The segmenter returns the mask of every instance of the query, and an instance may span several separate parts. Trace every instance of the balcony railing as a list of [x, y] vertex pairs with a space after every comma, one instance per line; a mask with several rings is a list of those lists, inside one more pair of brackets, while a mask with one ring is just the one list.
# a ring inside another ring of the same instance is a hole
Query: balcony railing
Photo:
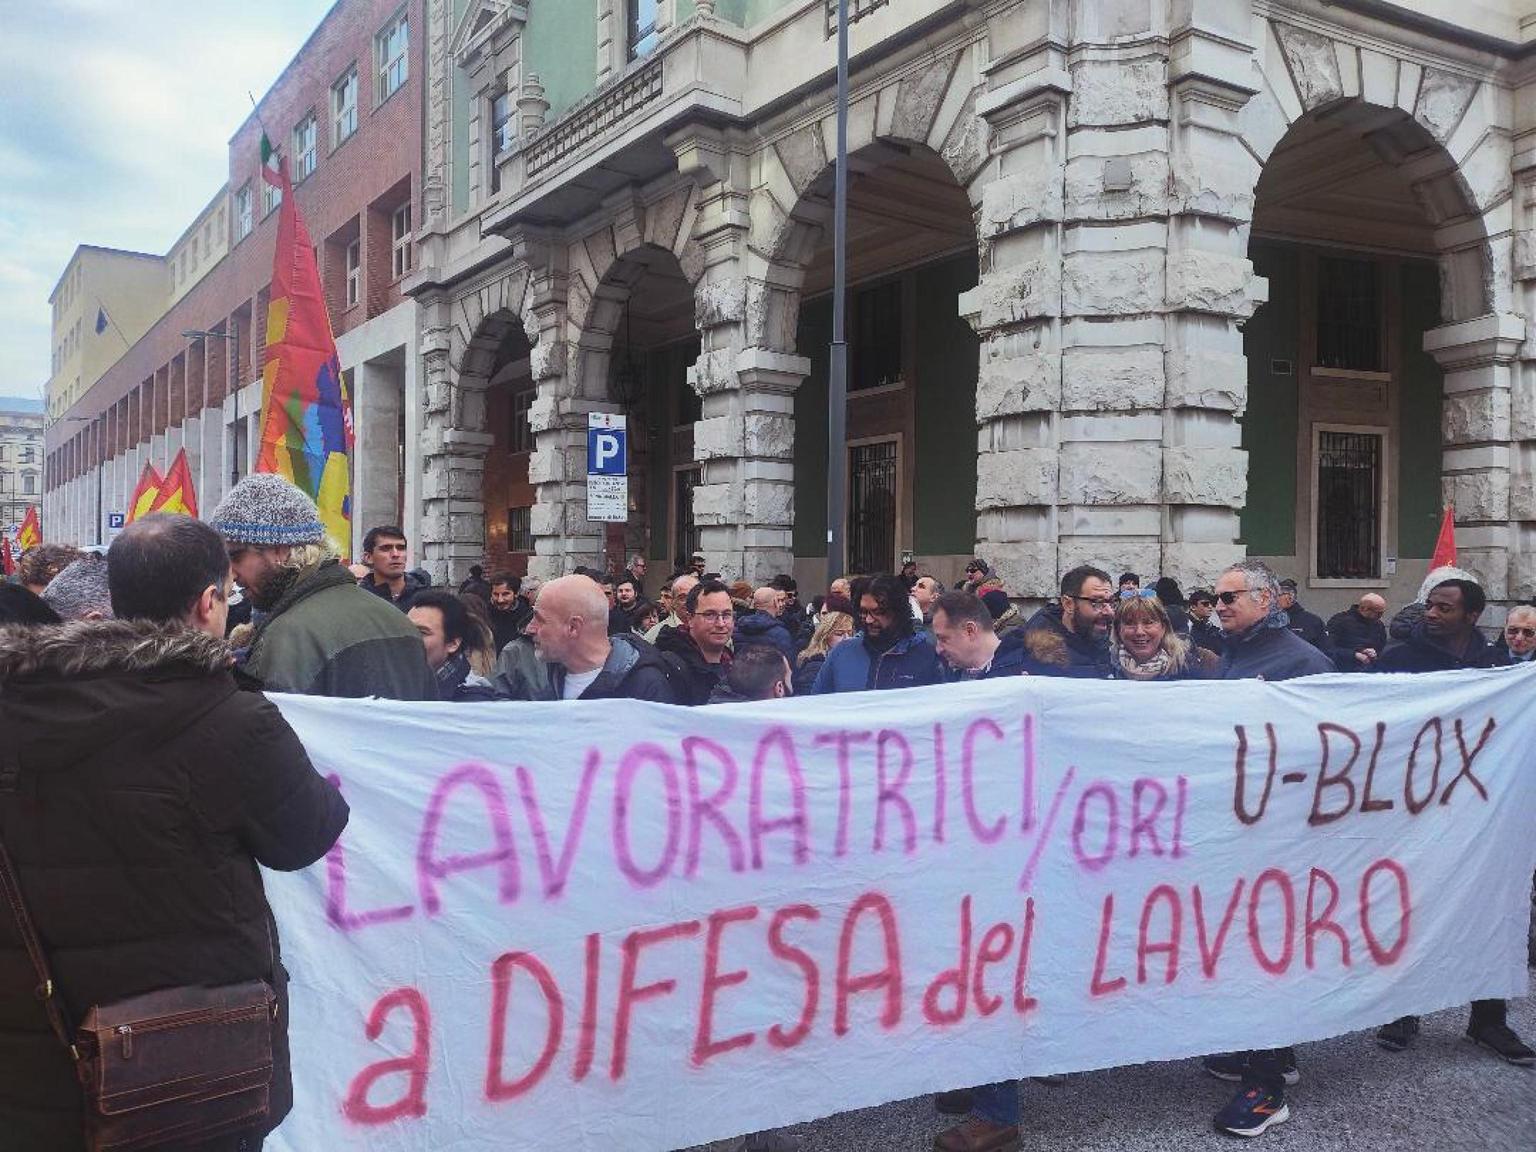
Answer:
[[[857, 22], [887, 4], [890, 0], [848, 0], [849, 21], [850, 25]], [[826, 0], [826, 36], [829, 38], [837, 34], [838, 12], [838, 0]]]
[[597, 94], [584, 106], [580, 106], [559, 120], [545, 127], [527, 148], [525, 159], [525, 175], [532, 177], [556, 165], [660, 97], [662, 90], [662, 59], [655, 59], [636, 71], [621, 78], [610, 88]]

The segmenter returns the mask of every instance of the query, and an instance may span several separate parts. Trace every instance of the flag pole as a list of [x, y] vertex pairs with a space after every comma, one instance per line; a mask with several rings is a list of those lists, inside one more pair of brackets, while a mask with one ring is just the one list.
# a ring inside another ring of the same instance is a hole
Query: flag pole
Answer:
[[847, 472], [845, 440], [846, 436], [847, 359], [846, 329], [847, 135], [849, 87], [848, 74], [848, 0], [838, 0], [837, 22], [838, 32], [834, 222], [833, 330], [830, 349], [827, 476], [827, 583], [843, 575], [845, 557], [846, 491]]

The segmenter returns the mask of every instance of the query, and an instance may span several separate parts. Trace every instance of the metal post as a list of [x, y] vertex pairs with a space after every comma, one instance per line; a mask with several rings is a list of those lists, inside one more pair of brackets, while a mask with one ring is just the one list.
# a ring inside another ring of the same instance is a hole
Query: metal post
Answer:
[[239, 460], [241, 439], [244, 439], [248, 448], [248, 436], [244, 436], [240, 427], [240, 396], [241, 378], [237, 320], [232, 315], [229, 320], [230, 372], [230, 384], [234, 400], [231, 475], [230, 483], [232, 487], [240, 481], [240, 469]]
[[837, 120], [836, 135], [834, 225], [833, 329], [830, 350], [827, 479], [828, 501], [827, 509], [828, 583], [843, 575], [845, 562], [846, 486], [846, 445], [847, 350], [845, 326], [847, 211], [847, 128], [849, 92], [848, 71], [848, 0], [838, 0]]

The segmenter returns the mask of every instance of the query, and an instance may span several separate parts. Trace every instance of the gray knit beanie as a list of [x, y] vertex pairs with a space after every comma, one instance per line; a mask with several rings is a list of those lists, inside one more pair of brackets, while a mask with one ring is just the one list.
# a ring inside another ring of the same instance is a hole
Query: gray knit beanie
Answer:
[[65, 567], [48, 585], [42, 594], [42, 599], [65, 621], [81, 620], [94, 611], [102, 619], [114, 619], [109, 587], [106, 560], [100, 556], [88, 555]]
[[258, 546], [322, 544], [326, 537], [315, 502], [289, 481], [275, 474], [258, 473], [247, 476], [232, 487], [215, 508], [207, 523], [230, 542]]

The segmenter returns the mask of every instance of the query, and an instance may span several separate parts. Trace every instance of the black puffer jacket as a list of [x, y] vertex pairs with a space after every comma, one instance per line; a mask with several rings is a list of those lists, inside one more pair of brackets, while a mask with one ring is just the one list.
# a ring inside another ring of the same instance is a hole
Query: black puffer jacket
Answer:
[[1357, 605], [1330, 617], [1327, 626], [1331, 655], [1338, 669], [1345, 672], [1364, 672], [1369, 667], [1356, 659], [1356, 654], [1364, 649], [1373, 649], [1379, 657], [1387, 645], [1387, 628], [1379, 619], [1371, 620], [1361, 615]]
[[[287, 1039], [287, 977], [279, 962], [279, 942], [257, 864], [285, 871], [305, 867], [325, 854], [347, 824], [348, 808], [336, 789], [315, 771], [291, 728], [264, 696], [238, 687], [225, 644], [197, 632], [103, 620], [32, 629], [0, 629], [0, 827], [71, 1022], [93, 1005], [184, 984], [222, 985], [260, 978], [272, 983], [280, 1002], [273, 1028], [274, 1065], [269, 1126], [275, 1126], [292, 1106]], [[0, 926], [0, 1147], [41, 1152], [81, 1150], [81, 1098], [70, 1059], [58, 1043], [32, 990], [37, 983], [13, 920], [6, 912]], [[237, 1147], [235, 1139], [209, 1148]]]
[[1060, 603], [1052, 603], [1042, 608], [1031, 617], [1026, 626], [1028, 632], [1043, 632], [1053, 635], [1062, 642], [1067, 659], [1065, 670], [1056, 674], [1079, 678], [1109, 678], [1111, 674], [1107, 638], [1086, 640], [1065, 626]]
[[1377, 665], [1378, 671], [1415, 673], [1461, 669], [1482, 669], [1504, 666], [1507, 662], [1507, 652], [1503, 654], [1477, 631], [1472, 632], [1466, 651], [1460, 654], [1453, 653], [1428, 632], [1422, 620], [1414, 628], [1408, 640], [1392, 642], [1381, 655]]
[[719, 663], [709, 663], [685, 628], [662, 628], [658, 635], [656, 647], [670, 667], [672, 683], [676, 693], [676, 703], [695, 706], [707, 704], [724, 675], [729, 664], [730, 652], [725, 652], [725, 658]]

